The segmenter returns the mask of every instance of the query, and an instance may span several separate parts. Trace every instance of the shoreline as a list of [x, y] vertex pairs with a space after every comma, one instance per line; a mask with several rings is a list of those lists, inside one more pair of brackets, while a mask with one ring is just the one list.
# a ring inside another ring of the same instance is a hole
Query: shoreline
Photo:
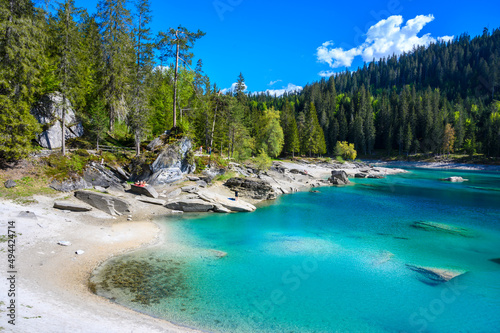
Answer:
[[[136, 331], [159, 332], [202, 332], [193, 328], [186, 327], [133, 310], [91, 292], [89, 284], [93, 271], [111, 258], [166, 243], [167, 234], [156, 220], [170, 215], [164, 206], [151, 205], [134, 200], [134, 221], [128, 221], [126, 216], [114, 217], [95, 209], [89, 212], [66, 212], [52, 208], [53, 202], [59, 199], [67, 199], [67, 194], [60, 194], [54, 197], [48, 196], [33, 196], [37, 203], [23, 206], [10, 201], [0, 200], [0, 210], [5, 212], [0, 220], [0, 228], [6, 230], [7, 221], [16, 220], [16, 230], [19, 235], [17, 249], [19, 270], [16, 329], [19, 332], [115, 332]], [[318, 181], [322, 180], [331, 173], [332, 166], [289, 162], [279, 162], [288, 168], [299, 167], [308, 174], [304, 177], [294, 176], [295, 185], [299, 185], [296, 191], [306, 191], [318, 185]], [[228, 196], [230, 191], [218, 183], [207, 189]], [[284, 179], [277, 180], [277, 174], [266, 173], [264, 178], [274, 180], [277, 190]], [[26, 210], [35, 213], [36, 218], [22, 218], [17, 215]], [[360, 169], [349, 163], [345, 165], [351, 176]], [[250, 198], [248, 202], [261, 203], [257, 206], [273, 204], [273, 200], [265, 200], [254, 202]], [[5, 322], [3, 317], [0, 326], [8, 330], [12, 326]], [[60, 241], [68, 241], [72, 244], [66, 247], [56, 244]], [[80, 255], [74, 254], [78, 249], [86, 252]], [[5, 249], [8, 243], [0, 243], [1, 248]], [[7, 279], [3, 281], [0, 285], [7, 287]], [[128, 195], [127, 199], [133, 199], [134, 195]], [[71, 198], [70, 201], [79, 202], [76, 198]], [[7, 299], [0, 298], [6, 304]]]
[[411, 167], [420, 168], [441, 170], [474, 171], [500, 171], [500, 165], [490, 164], [485, 164], [463, 163], [451, 161], [447, 162], [436, 162], [414, 161], [399, 161], [367, 160], [362, 160], [371, 165], [379, 166], [398, 167]]
[[[163, 237], [161, 228], [152, 215], [132, 222], [127, 221], [123, 217], [115, 219], [101, 212], [83, 213], [68, 213], [46, 208], [45, 204], [55, 198], [36, 196], [39, 203], [29, 207], [29, 211], [36, 213], [37, 220], [17, 217], [19, 211], [26, 211], [27, 207], [0, 200], [0, 208], [4, 213], [0, 222], [0, 226], [5, 230], [7, 221], [16, 221], [17, 240], [17, 271], [16, 323], [15, 328], [16, 332], [129, 332], [133, 331], [162, 332], [200, 332], [196, 330], [138, 312], [92, 293], [89, 287], [89, 278], [95, 269], [111, 258], [160, 244]], [[3, 314], [0, 326], [9, 331], [13, 326], [7, 322], [7, 317]], [[73, 244], [67, 247], [56, 244], [63, 239]], [[2, 278], [1, 289], [7, 288], [7, 280]], [[7, 305], [6, 292], [0, 299]], [[85, 250], [84, 254], [76, 255], [75, 250]], [[6, 243], [1, 243], [1, 248], [6, 248]]]

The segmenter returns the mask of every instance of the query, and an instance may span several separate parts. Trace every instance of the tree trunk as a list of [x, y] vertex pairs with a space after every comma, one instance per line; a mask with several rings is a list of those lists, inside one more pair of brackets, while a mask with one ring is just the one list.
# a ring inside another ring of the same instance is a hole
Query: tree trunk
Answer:
[[61, 120], [62, 138], [62, 148], [61, 146], [62, 155], [64, 156], [66, 155], [65, 134], [65, 120], [67, 101], [67, 87], [68, 65], [68, 58], [67, 60], [69, 49], [69, 8], [66, 7], [66, 19], [65, 26], [66, 24], [65, 47], [63, 61], [63, 84], [62, 88], [63, 92], [62, 118]]
[[[174, 129], [177, 125], [176, 123], [177, 101], [177, 88], [178, 72], [179, 52], [179, 43], [177, 43], [176, 48], [176, 61], [175, 68], [174, 83], [174, 87], [173, 106], [173, 125]], [[176, 37], [178, 38], [177, 34], [176, 32]]]
[[139, 134], [136, 130], [135, 136], [136, 150], [136, 156], [139, 156], [140, 154], [140, 141]]
[[211, 134], [210, 143], [209, 147], [212, 148], [214, 135], [216, 121], [217, 109], [217, 103], [215, 108], [214, 115], [214, 119], [213, 121]]
[[232, 143], [231, 154], [231, 158], [233, 158], [234, 151], [235, 139], [235, 130], [233, 127], [232, 136]]
[[66, 106], [66, 96], [67, 95], [63, 94], [63, 102], [62, 111], [61, 124], [62, 140], [62, 144], [61, 151], [63, 156], [66, 155], [65, 136], [65, 124]]

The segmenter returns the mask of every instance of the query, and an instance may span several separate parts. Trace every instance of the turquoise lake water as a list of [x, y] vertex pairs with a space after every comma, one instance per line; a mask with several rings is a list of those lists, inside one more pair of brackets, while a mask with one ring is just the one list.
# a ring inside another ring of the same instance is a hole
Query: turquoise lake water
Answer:
[[[97, 271], [94, 279], [99, 294], [136, 310], [180, 324], [210, 332], [500, 332], [500, 260], [491, 261], [500, 257], [500, 172], [437, 170], [410, 168], [408, 173], [380, 179], [356, 179], [352, 186], [320, 188], [320, 193], [300, 193], [284, 196], [252, 213], [194, 216], [166, 219], [163, 224], [169, 246], [159, 246], [110, 260]], [[450, 281], [439, 283], [409, 268], [406, 264], [466, 272]], [[460, 235], [441, 230], [428, 231], [411, 226], [418, 221], [441, 223], [462, 229]], [[447, 183], [438, 179], [457, 175], [470, 180], [463, 183]], [[224, 251], [228, 255], [219, 259], [213, 250]]]

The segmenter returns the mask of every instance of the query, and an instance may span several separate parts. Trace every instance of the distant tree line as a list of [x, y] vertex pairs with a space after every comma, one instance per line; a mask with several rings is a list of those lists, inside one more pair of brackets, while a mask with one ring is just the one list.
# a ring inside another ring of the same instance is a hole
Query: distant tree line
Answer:
[[[462, 151], [470, 154], [478, 152], [491, 156], [500, 156], [500, 98], [499, 94], [500, 60], [500, 30], [496, 29], [490, 34], [486, 28], [483, 35], [471, 39], [468, 35], [463, 35], [451, 42], [432, 44], [428, 47], [416, 47], [413, 52], [372, 62], [353, 72], [345, 71], [331, 77], [309, 85], [299, 94], [286, 95], [276, 98], [267, 94], [252, 96], [252, 103], [276, 108], [282, 111], [285, 138], [293, 138], [295, 127], [299, 129], [300, 135], [308, 137], [300, 140], [300, 149], [296, 151], [291, 139], [286, 140], [284, 149], [287, 154], [299, 152], [306, 154], [311, 151], [304, 143], [312, 138], [304, 130], [306, 121], [314, 122], [309, 111], [315, 106], [316, 115], [325, 138], [327, 153], [334, 153], [337, 141], [347, 141], [355, 144], [356, 150], [363, 154], [371, 154], [375, 149], [384, 150], [389, 154], [430, 153], [446, 153], [454, 151]], [[283, 115], [291, 112], [295, 117], [297, 126], [290, 126], [290, 117]], [[318, 141], [317, 148], [313, 153], [322, 153], [322, 142]]]

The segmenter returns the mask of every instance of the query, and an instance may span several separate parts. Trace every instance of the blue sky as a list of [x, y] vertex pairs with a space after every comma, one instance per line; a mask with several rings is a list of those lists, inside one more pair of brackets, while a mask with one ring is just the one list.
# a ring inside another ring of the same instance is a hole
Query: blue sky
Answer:
[[[151, 0], [153, 15], [152, 29], [155, 33], [181, 24], [191, 30], [201, 29], [207, 34], [195, 44], [195, 57], [203, 60], [205, 73], [221, 88], [230, 88], [239, 74], [243, 73], [249, 91], [279, 91], [288, 88], [301, 87], [346, 68], [354, 70], [363, 64], [363, 60], [394, 52], [398, 53], [414, 44], [426, 44], [444, 37], [457, 36], [465, 32], [475, 36], [482, 33], [484, 27], [491, 29], [500, 27], [500, 1], [477, 0], [472, 2], [467, 1], [431, 0], [338, 1], [252, 0], [181, 0], [177, 1]], [[75, 0], [77, 6], [86, 8], [91, 14], [96, 11], [97, 0]]]

